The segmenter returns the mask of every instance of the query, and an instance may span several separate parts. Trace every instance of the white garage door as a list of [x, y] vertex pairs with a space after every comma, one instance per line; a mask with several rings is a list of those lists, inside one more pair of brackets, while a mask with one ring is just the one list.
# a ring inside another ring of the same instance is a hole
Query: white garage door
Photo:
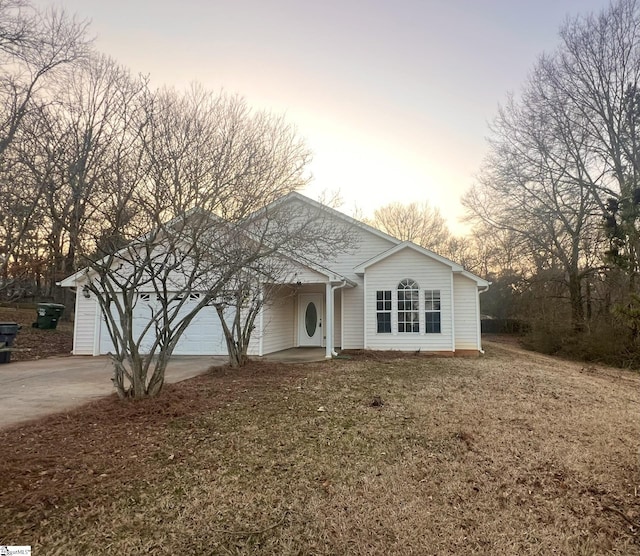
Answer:
[[[214, 307], [206, 306], [197, 314], [181, 337], [174, 351], [175, 355], [227, 355], [227, 350], [221, 323]], [[145, 327], [149, 321], [153, 309], [158, 302], [155, 294], [140, 293], [138, 297], [134, 311], [134, 336], [136, 340], [142, 338], [142, 351], [148, 350], [153, 341], [156, 332], [153, 325], [145, 332]], [[113, 350], [113, 346], [103, 314], [101, 319], [100, 342], [100, 354], [106, 354]], [[201, 294], [189, 294], [189, 298], [181, 310], [180, 314], [188, 314], [193, 307], [199, 303]]]

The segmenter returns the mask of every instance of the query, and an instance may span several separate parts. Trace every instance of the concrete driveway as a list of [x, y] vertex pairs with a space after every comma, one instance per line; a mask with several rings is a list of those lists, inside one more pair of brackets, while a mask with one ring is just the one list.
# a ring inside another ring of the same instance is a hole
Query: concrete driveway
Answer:
[[[111, 380], [113, 369], [110, 359], [106, 356], [93, 357], [89, 356], [72, 356], [48, 358], [35, 361], [15, 362], [0, 365], [0, 428], [56, 412], [70, 409], [93, 399], [115, 393]], [[228, 358], [207, 356], [174, 356], [168, 366], [165, 379], [168, 383], [178, 382], [202, 374], [211, 366], [224, 364]]]

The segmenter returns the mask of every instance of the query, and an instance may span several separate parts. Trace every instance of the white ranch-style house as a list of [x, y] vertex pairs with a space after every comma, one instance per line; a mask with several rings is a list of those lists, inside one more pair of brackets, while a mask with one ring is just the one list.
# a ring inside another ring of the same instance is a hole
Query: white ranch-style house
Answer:
[[[324, 347], [328, 358], [336, 354], [338, 350], [394, 350], [453, 355], [471, 355], [481, 353], [479, 294], [489, 288], [489, 282], [467, 271], [459, 265], [413, 243], [399, 240], [333, 209], [329, 209], [298, 193], [292, 193], [277, 202], [299, 203], [329, 211], [336, 224], [352, 226], [357, 244], [347, 253], [335, 253], [331, 260], [314, 260], [311, 253], [300, 254], [300, 260], [292, 260], [287, 280], [279, 289], [279, 294], [265, 305], [257, 319], [249, 350], [250, 355], [260, 356], [295, 347]], [[113, 348], [99, 304], [93, 296], [82, 295], [86, 272], [80, 271], [60, 282], [60, 286], [73, 288], [76, 293], [73, 355], [97, 355], [109, 353]], [[176, 355], [227, 355], [227, 350], [221, 324], [214, 307], [206, 306], [190, 324], [174, 350]], [[141, 303], [136, 304], [134, 320], [142, 331], [152, 300], [150, 292], [139, 292]], [[201, 293], [191, 291], [189, 303], [197, 304]]]

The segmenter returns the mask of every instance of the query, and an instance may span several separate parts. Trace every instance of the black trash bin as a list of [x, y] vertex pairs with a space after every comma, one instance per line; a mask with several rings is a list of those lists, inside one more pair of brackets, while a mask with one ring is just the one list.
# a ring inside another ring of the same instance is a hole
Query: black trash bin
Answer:
[[[4, 347], [11, 347], [16, 337], [20, 327], [17, 323], [11, 322], [0, 322], [0, 344], [4, 343]], [[9, 363], [10, 361], [11, 351], [0, 351], [0, 364]]]
[[35, 328], [44, 329], [54, 329], [57, 327], [58, 321], [62, 315], [65, 308], [64, 305], [53, 303], [39, 303], [37, 306], [37, 321], [31, 325]]

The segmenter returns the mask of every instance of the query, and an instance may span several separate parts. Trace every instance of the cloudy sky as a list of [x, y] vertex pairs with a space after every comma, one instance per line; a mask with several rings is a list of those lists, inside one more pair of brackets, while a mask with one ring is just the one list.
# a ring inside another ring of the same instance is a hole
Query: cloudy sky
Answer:
[[[393, 201], [427, 201], [440, 209], [456, 232], [464, 231], [458, 222], [463, 213], [459, 200], [479, 171], [486, 148], [487, 124], [508, 92], [517, 91], [538, 56], [558, 44], [558, 28], [567, 16], [602, 10], [609, 0], [59, 0], [53, 3], [91, 22], [91, 31], [96, 37], [96, 46], [136, 72], [150, 74], [154, 83], [185, 87], [196, 80], [215, 90], [222, 89], [244, 95], [251, 105], [287, 115], [314, 152], [313, 181], [306, 193], [314, 198], [324, 190], [339, 190], [349, 213], [357, 207], [365, 217], [377, 207]], [[35, 0], [38, 7], [52, 4], [47, 0]]]

